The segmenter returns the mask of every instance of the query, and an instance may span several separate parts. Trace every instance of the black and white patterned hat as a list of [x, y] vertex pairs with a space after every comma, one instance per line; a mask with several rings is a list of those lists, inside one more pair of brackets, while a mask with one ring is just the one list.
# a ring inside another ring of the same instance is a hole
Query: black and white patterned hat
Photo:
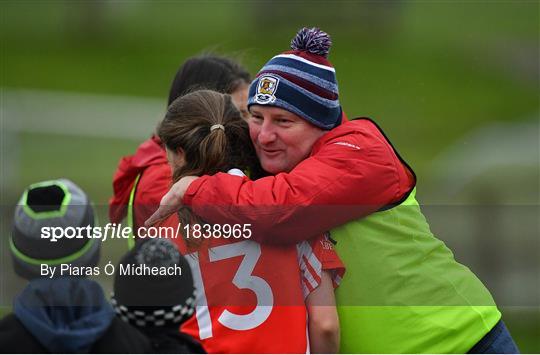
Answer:
[[[116, 312], [121, 319], [135, 326], [144, 327], [178, 326], [193, 315], [195, 310], [195, 289], [190, 267], [187, 261], [170, 241], [166, 239], [151, 239], [138, 244], [124, 256], [116, 268], [115, 275], [114, 291], [111, 302]], [[134, 271], [139, 267], [139, 272], [142, 265], [148, 268], [167, 268], [171, 270], [182, 270], [171, 274], [161, 275], [140, 274]]]
[[[15, 272], [20, 276], [29, 279], [41, 277], [41, 265], [57, 266], [61, 264], [69, 264], [73, 266], [95, 266], [99, 259], [100, 239], [94, 239], [88, 232], [87, 226], [94, 227], [95, 221], [95, 215], [91, 202], [83, 190], [70, 180], [64, 179], [53, 180], [40, 182], [30, 185], [24, 192], [15, 209], [12, 233], [10, 240], [10, 250], [13, 260]], [[71, 237], [65, 237], [52, 241], [52, 228], [56, 228], [59, 233], [64, 232]], [[63, 276], [56, 272], [55, 276]]]
[[170, 326], [177, 327], [194, 314], [195, 307], [194, 309], [195, 296], [189, 297], [184, 305], [180, 304], [173, 306], [163, 307], [158, 309], [154, 309], [146, 307], [136, 308], [138, 307], [129, 307], [119, 304], [114, 295], [111, 299], [111, 303], [117, 314], [122, 320], [138, 327], [151, 327]]

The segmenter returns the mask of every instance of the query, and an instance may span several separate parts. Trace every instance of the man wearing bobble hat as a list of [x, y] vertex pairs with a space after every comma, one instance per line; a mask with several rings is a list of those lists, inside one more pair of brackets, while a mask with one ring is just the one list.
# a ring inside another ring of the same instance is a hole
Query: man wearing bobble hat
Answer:
[[339, 103], [335, 70], [327, 58], [331, 44], [329, 35], [316, 28], [302, 28], [291, 42], [291, 50], [275, 56], [266, 63], [250, 86], [248, 103], [250, 134], [262, 166], [270, 175], [252, 182], [248, 178], [219, 173], [213, 176], [186, 177], [176, 183], [164, 197], [158, 210], [146, 223], [151, 224], [173, 212], [181, 205], [189, 205], [197, 215], [213, 223], [250, 224], [258, 241], [264, 243], [296, 243], [329, 230], [348, 272], [336, 293], [341, 329], [341, 353], [514, 353], [518, 351], [489, 292], [470, 270], [454, 260], [452, 252], [432, 234], [415, 198], [416, 175], [399, 155], [376, 123], [366, 117], [347, 121]]

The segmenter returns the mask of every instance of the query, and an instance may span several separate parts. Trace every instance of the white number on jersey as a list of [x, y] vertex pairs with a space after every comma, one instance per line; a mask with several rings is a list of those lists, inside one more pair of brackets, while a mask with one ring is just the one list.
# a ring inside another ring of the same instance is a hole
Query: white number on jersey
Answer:
[[[265, 280], [260, 277], [251, 275], [261, 254], [261, 248], [258, 243], [251, 241], [242, 241], [240, 242], [214, 247], [209, 249], [209, 262], [215, 262], [238, 256], [244, 256], [232, 281], [240, 289], [248, 289], [254, 292], [257, 300], [257, 305], [253, 311], [248, 314], [236, 314], [224, 309], [217, 320], [224, 326], [231, 329], [240, 331], [254, 329], [266, 321], [270, 315], [273, 305], [273, 293], [271, 287]], [[197, 290], [197, 303], [205, 306], [196, 306], [196, 316], [199, 328], [199, 335], [202, 340], [213, 336], [212, 331], [210, 314], [208, 309], [207, 302], [200, 266], [198, 260], [198, 253], [196, 252], [186, 256], [192, 269], [194, 279]]]

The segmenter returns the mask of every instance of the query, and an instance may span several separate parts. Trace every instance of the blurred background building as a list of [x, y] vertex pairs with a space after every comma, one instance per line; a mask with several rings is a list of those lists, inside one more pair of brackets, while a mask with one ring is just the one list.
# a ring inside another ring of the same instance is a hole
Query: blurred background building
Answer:
[[[4, 1], [0, 3], [1, 77], [1, 118], [0, 194], [1, 198], [0, 306], [6, 309], [22, 283], [13, 276], [7, 251], [13, 207], [25, 186], [36, 181], [59, 177], [72, 179], [90, 194], [100, 213], [101, 224], [107, 221], [106, 204], [111, 192], [112, 174], [120, 157], [133, 152], [138, 144], [150, 135], [164, 113], [170, 80], [185, 58], [206, 51], [235, 55], [255, 74], [270, 56], [287, 49], [290, 39], [301, 26], [318, 26], [330, 33], [334, 42], [329, 58], [337, 69], [342, 104], [349, 117], [368, 116], [376, 120], [418, 175], [418, 195], [435, 233], [453, 249], [457, 260], [467, 265], [487, 284], [504, 313], [506, 321], [523, 352], [540, 352], [540, 303], [539, 74], [539, 2], [519, 1], [430, 2], [426, 1], [322, 1], [258, 2], [132, 1]], [[103, 262], [117, 261], [126, 245], [112, 241], [104, 247]], [[101, 282], [110, 285], [108, 277]]]

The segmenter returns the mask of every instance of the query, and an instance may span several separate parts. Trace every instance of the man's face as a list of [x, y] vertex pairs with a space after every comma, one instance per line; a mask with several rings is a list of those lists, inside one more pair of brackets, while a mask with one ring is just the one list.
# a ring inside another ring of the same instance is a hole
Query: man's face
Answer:
[[326, 131], [319, 128], [309, 123], [297, 115], [281, 108], [258, 105], [253, 105], [250, 109], [251, 116], [248, 122], [249, 123], [250, 135], [256, 150], [257, 155], [264, 170], [272, 174], [276, 174], [282, 172], [289, 172], [299, 163], [308, 157], [314, 144]]

